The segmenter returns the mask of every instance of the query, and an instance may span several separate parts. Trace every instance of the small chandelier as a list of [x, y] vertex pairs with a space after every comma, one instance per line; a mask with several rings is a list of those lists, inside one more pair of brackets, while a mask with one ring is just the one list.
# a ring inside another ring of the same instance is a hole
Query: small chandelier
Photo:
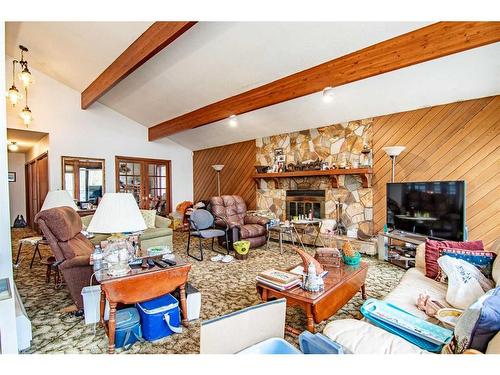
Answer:
[[30, 125], [33, 119], [31, 111], [28, 106], [28, 88], [33, 82], [33, 77], [28, 67], [28, 62], [24, 58], [24, 53], [29, 51], [25, 46], [19, 45], [19, 49], [21, 50], [21, 56], [20, 60], [13, 60], [12, 73], [12, 84], [7, 93], [7, 96], [11, 104], [15, 107], [19, 101], [23, 98], [23, 96], [16, 86], [16, 65], [19, 64], [21, 71], [18, 76], [24, 88], [25, 94], [25, 106], [19, 114], [23, 121], [26, 126]]

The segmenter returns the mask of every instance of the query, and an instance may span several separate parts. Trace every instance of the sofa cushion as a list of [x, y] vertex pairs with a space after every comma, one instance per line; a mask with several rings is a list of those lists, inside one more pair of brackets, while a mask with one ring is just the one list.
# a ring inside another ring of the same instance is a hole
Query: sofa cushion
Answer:
[[145, 223], [148, 229], [149, 228], [155, 228], [155, 224], [156, 210], [140, 210]]
[[486, 354], [500, 354], [500, 330], [490, 341], [488, 344], [487, 351], [486, 349]]
[[428, 278], [425, 275], [422, 270], [415, 268], [410, 268], [403, 276], [399, 284], [383, 299], [420, 318], [427, 320], [433, 323], [437, 323], [437, 319], [430, 317], [416, 307], [416, 302], [419, 294], [427, 293], [433, 299], [448, 307], [450, 305], [446, 303], [446, 297], [447, 285]]
[[424, 350], [412, 344], [400, 337], [364, 321], [352, 319], [341, 319], [328, 323], [322, 333], [355, 354], [418, 354], [429, 353]]
[[425, 264], [425, 243], [421, 243], [423, 244], [418, 245], [416, 249], [415, 262], [415, 268], [420, 269], [424, 274], [426, 273]]
[[437, 277], [439, 271], [439, 267], [437, 263], [437, 259], [439, 258], [439, 252], [441, 248], [453, 248], [457, 249], [478, 250], [484, 250], [484, 246], [482, 241], [459, 242], [451, 241], [439, 241], [427, 239], [425, 245], [425, 250], [426, 276], [433, 279]]
[[454, 336], [449, 346], [449, 351], [458, 354], [469, 348], [477, 350], [484, 353], [487, 350], [489, 343], [500, 330], [500, 288], [496, 288], [491, 290], [468, 307], [459, 318], [454, 331]]
[[144, 232], [140, 237], [141, 240], [146, 240], [159, 237], [170, 236], [174, 233], [173, 232], [171, 228], [149, 228], [144, 231]]
[[249, 238], [262, 236], [266, 234], [266, 229], [264, 226], [257, 224], [246, 224], [241, 226], [240, 227], [240, 235], [241, 239], [247, 239]]

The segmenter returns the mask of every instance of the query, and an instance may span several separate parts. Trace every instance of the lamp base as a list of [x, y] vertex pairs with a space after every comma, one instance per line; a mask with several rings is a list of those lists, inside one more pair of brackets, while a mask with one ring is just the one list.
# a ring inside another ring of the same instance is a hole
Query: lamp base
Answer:
[[116, 264], [110, 266], [107, 271], [108, 275], [116, 277], [119, 276], [123, 276], [127, 274], [128, 274], [131, 269], [128, 264], [124, 265]]

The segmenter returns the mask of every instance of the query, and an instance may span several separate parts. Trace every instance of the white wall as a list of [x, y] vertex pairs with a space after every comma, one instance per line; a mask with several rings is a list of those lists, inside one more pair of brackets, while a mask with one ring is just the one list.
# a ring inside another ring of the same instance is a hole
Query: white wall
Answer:
[[37, 142], [30, 148], [26, 154], [26, 162], [28, 162], [34, 159], [45, 152], [48, 151], [49, 147], [49, 135], [47, 135], [41, 139]]
[[10, 218], [11, 226], [14, 222], [16, 216], [20, 214], [26, 219], [25, 183], [25, 172], [24, 165], [26, 161], [26, 155], [23, 153], [18, 153], [8, 152], [8, 172], [16, 172], [16, 182], [8, 182], [9, 192]]
[[[73, 156], [106, 158], [106, 192], [115, 192], [115, 155], [165, 159], [172, 160], [172, 202], [174, 207], [180, 201], [193, 199], [192, 152], [186, 148], [166, 139], [153, 142], [147, 142], [147, 128], [96, 102], [87, 110], [80, 110], [80, 93], [60, 83], [37, 70], [30, 68], [35, 80], [30, 92], [29, 105], [35, 119], [29, 130], [49, 132], [49, 177], [51, 190], [61, 189], [61, 156]], [[26, 129], [18, 115], [19, 108], [14, 109], [9, 106], [7, 112], [7, 127], [11, 128]], [[12, 59], [7, 57], [5, 65], [11, 67]], [[8, 78], [10, 72], [6, 70]]]
[[[2, 147], [0, 150], [0, 278], [9, 278], [11, 287], [13, 284], [12, 259], [10, 231], [10, 223], [7, 174], [8, 170], [7, 157], [7, 140], [6, 127], [0, 129], [0, 144]], [[7, 353], [17, 353], [17, 340], [14, 298], [6, 300], [0, 301], [0, 334], [1, 350], [2, 354]], [[5, 110], [5, 95], [0, 95], [0, 118], [4, 119], [6, 115]], [[0, 40], [4, 41], [4, 27], [0, 27]], [[5, 87], [5, 77], [0, 76], [0, 87]], [[4, 61], [0, 60], [0, 71], [4, 70]]]

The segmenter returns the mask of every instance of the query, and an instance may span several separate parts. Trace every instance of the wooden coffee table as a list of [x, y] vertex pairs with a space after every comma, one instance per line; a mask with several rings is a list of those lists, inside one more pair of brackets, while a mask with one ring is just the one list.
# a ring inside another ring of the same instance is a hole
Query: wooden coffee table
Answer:
[[[268, 301], [273, 299], [286, 298], [287, 302], [287, 306], [295, 306], [300, 307], [305, 311], [307, 318], [307, 330], [314, 333], [314, 323], [318, 324], [334, 315], [342, 307], [360, 290], [363, 299], [366, 299], [365, 288], [365, 282], [368, 268], [368, 264], [364, 262], [360, 262], [357, 266], [349, 266], [342, 263], [339, 268], [329, 267], [323, 267], [329, 271], [324, 280], [324, 291], [313, 293], [305, 290], [298, 286], [286, 291], [279, 291], [258, 282], [256, 283], [257, 290], [263, 301]], [[287, 326], [286, 331], [299, 335], [300, 331]]]

